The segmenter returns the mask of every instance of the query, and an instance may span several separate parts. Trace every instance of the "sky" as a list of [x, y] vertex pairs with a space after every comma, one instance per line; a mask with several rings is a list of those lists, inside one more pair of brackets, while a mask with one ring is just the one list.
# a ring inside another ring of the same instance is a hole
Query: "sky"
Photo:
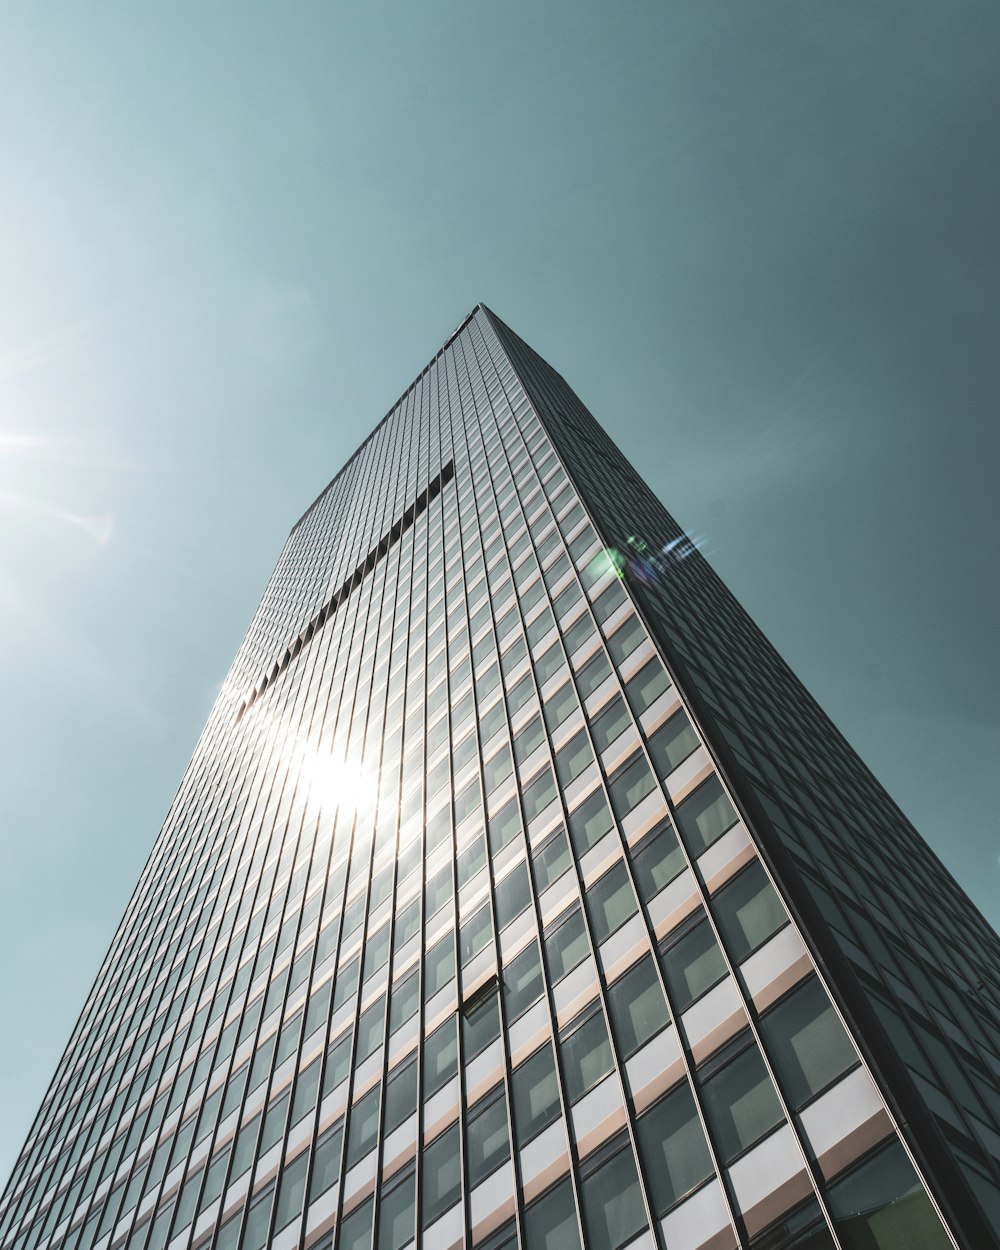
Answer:
[[0, 18], [0, 892], [0, 1179], [9, 1173], [289, 527], [474, 305], [483, 300], [565, 376], [683, 525], [703, 538], [712, 563], [994, 926], [1000, 923], [1000, 849], [994, 796], [999, 741], [997, 537], [1000, 244], [1000, 9], [991, 1], [584, 3], [459, 2], [134, 5], [8, 2]]

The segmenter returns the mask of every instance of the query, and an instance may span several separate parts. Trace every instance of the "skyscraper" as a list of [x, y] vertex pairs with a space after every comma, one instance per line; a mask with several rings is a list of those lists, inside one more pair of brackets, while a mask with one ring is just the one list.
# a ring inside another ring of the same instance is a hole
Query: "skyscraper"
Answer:
[[1000, 1005], [997, 937], [562, 379], [483, 305], [477, 306], [291, 531], [20, 1156], [0, 1207], [0, 1250], [219, 1248], [554, 1250], [791, 1250], [982, 1250], [1000, 1245]]

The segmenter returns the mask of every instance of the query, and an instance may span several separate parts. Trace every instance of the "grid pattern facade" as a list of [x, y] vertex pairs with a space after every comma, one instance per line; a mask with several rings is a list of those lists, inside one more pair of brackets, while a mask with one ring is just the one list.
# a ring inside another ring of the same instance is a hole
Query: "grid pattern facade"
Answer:
[[[996, 939], [564, 383], [494, 316], [479, 305], [291, 532], [0, 1203], [0, 1250], [161, 1250], [165, 1247], [530, 1250], [791, 1250], [987, 1247], [997, 1162]], [[891, 1011], [875, 1021], [900, 1049], [893, 1065], [868, 1030], [872, 994]], [[912, 932], [929, 881], [941, 913]], [[931, 1020], [936, 1047], [917, 1031]]]

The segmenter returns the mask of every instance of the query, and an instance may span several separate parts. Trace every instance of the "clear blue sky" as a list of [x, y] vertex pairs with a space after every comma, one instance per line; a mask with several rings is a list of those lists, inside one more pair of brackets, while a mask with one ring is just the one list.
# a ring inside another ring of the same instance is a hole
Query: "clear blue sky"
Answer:
[[288, 528], [474, 303], [485, 300], [567, 377], [684, 525], [704, 536], [716, 567], [986, 914], [1000, 923], [996, 798], [998, 732], [997, 509], [1000, 245], [1000, 8], [988, 2], [533, 3], [59, 4], [8, 2], [0, 16], [0, 717], [5, 777], [0, 793], [0, 1177], [8, 1173]]

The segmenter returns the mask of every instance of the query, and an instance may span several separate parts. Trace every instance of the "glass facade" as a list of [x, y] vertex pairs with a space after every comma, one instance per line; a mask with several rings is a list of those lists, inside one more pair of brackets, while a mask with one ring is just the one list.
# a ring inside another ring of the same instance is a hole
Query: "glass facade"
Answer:
[[976, 1248], [1000, 1245], [1000, 1035], [994, 935], [560, 377], [480, 304], [293, 528], [0, 1203], [0, 1250], [219, 1248], [652, 1250]]

